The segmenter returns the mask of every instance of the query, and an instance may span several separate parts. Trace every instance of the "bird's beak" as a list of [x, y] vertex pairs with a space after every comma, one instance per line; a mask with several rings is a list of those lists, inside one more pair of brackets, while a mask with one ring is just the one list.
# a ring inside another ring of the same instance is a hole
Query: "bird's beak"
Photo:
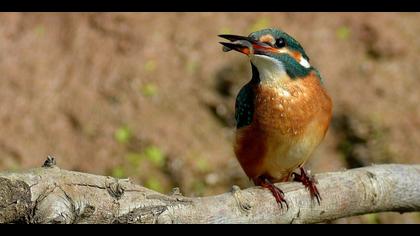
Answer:
[[221, 37], [230, 41], [232, 42], [220, 42], [224, 47], [223, 46], [223, 51], [227, 52], [233, 50], [243, 53], [247, 55], [254, 54], [265, 54], [265, 52], [271, 52], [275, 51], [275, 48], [268, 46], [270, 45], [265, 44], [253, 39], [253, 38], [249, 37], [234, 35], [219, 35], [219, 37]]

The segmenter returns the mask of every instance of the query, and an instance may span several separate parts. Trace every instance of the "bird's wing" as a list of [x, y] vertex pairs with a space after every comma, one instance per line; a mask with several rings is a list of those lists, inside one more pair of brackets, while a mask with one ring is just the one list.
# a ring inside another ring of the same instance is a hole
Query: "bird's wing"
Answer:
[[249, 83], [244, 86], [243, 86], [238, 95], [236, 98], [235, 109], [235, 117], [238, 129], [245, 126], [251, 124], [253, 118], [254, 110], [254, 105], [255, 93], [254, 91], [251, 83]]

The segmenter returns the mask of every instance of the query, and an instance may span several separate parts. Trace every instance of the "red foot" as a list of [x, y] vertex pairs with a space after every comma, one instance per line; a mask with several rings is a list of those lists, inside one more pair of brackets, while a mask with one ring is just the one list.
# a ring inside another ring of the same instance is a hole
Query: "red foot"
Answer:
[[315, 180], [312, 176], [309, 176], [303, 167], [300, 167], [301, 174], [293, 173], [292, 172], [293, 180], [296, 181], [301, 182], [305, 187], [309, 189], [311, 196], [311, 198], [316, 198], [317, 201], [320, 206], [320, 202], [322, 199], [318, 190], [315, 184], [316, 181]]
[[278, 204], [280, 204], [281, 208], [283, 208], [283, 204], [284, 202], [286, 206], [288, 210], [289, 208], [288, 204], [286, 201], [284, 197], [284, 193], [281, 189], [277, 187], [272, 183], [265, 177], [260, 177], [257, 182], [256, 184], [261, 186], [270, 190], [275, 198]]

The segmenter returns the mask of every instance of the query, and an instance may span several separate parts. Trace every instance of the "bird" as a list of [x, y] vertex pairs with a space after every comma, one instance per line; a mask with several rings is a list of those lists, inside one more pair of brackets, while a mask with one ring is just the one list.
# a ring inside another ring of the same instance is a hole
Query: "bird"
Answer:
[[252, 75], [251, 79], [240, 89], [235, 102], [235, 111], [236, 129], [234, 141], [234, 152], [239, 163], [246, 174], [254, 184], [270, 190], [276, 201], [283, 209], [283, 203], [289, 208], [284, 192], [274, 184], [291, 180], [301, 182], [310, 193], [311, 199], [316, 199], [319, 205], [322, 198], [318, 190], [314, 177], [305, 169], [304, 165], [325, 137], [332, 117], [332, 100], [327, 91], [319, 71], [310, 64], [310, 59], [299, 42], [287, 33], [277, 28], [267, 28], [252, 33], [247, 36], [224, 34], [218, 36], [229, 41], [221, 42], [224, 52], [237, 51], [248, 56], [251, 65]]

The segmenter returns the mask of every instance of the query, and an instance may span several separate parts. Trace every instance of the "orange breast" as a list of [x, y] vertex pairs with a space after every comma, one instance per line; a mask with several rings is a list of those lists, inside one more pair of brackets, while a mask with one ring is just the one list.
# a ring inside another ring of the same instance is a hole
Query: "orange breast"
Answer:
[[282, 179], [286, 177], [296, 168], [304, 163], [316, 147], [323, 139], [330, 123], [332, 111], [332, 103], [324, 88], [321, 86], [319, 81], [315, 74], [312, 74], [304, 79], [289, 80], [280, 84], [262, 84], [256, 88], [255, 108], [253, 120], [252, 124], [241, 129], [237, 130], [235, 150], [236, 155], [244, 170], [251, 179], [263, 174], [271, 176], [276, 180]]
[[263, 171], [263, 158], [266, 154], [267, 150], [267, 138], [263, 131], [254, 122], [251, 125], [238, 129], [236, 133], [236, 137], [234, 149], [237, 158], [243, 169], [249, 178], [259, 177]]

